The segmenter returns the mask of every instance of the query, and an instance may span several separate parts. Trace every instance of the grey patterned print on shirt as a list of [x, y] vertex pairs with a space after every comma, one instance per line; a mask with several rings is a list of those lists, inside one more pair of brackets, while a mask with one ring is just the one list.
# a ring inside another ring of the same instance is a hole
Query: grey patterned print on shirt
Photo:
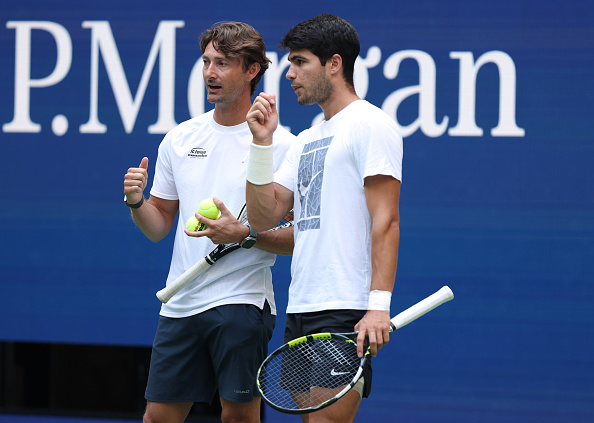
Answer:
[[298, 182], [297, 186], [301, 208], [300, 216], [296, 219], [299, 231], [305, 231], [313, 229], [317, 229], [320, 227], [321, 193], [324, 171], [324, 163], [327, 152], [333, 138], [333, 136], [317, 140], [306, 144], [301, 155], [298, 172]]

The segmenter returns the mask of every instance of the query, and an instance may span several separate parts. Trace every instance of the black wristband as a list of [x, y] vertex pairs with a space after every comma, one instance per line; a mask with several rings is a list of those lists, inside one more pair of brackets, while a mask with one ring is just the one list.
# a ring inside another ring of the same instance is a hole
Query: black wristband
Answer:
[[138, 203], [132, 204], [131, 204], [127, 202], [127, 198], [125, 195], [124, 197], [124, 201], [125, 205], [131, 208], [135, 208], [134, 209], [141, 207], [144, 202], [144, 195]]

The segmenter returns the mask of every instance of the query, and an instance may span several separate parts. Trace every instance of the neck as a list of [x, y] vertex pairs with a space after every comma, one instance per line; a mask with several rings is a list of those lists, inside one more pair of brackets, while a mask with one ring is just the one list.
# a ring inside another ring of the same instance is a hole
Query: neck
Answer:
[[323, 111], [326, 121], [330, 120], [330, 119], [341, 111], [353, 102], [360, 99], [357, 95], [352, 89], [346, 87], [342, 89], [337, 89], [333, 95], [325, 102], [319, 104]]
[[251, 106], [251, 100], [249, 96], [245, 95], [240, 98], [232, 102], [226, 103], [216, 103], [213, 117], [216, 123], [223, 126], [233, 126], [238, 125], [246, 121], [246, 116]]

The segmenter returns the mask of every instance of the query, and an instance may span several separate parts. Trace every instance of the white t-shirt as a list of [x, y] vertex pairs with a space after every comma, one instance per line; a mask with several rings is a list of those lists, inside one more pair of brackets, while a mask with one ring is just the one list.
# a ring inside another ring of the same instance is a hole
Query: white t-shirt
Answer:
[[[221, 126], [215, 122], [211, 111], [182, 123], [169, 132], [160, 143], [151, 195], [168, 200], [179, 200], [180, 206], [171, 263], [167, 283], [171, 283], [186, 270], [213, 250], [215, 246], [208, 238], [189, 237], [184, 233], [185, 223], [197, 210], [201, 200], [214, 196], [223, 201], [232, 214], [237, 215], [245, 202], [246, 169], [252, 135], [246, 122], [232, 127]], [[178, 293], [166, 304], [162, 305], [160, 315], [177, 318], [190, 316], [220, 305], [229, 304], [253, 304], [262, 308], [266, 299], [275, 313], [275, 307], [270, 266], [274, 264], [276, 256], [254, 248], [237, 250], [222, 258], [205, 273]], [[274, 135], [274, 167], [278, 168], [295, 137], [280, 126]]]
[[371, 221], [366, 202], [364, 190], [364, 178], [374, 175], [389, 175], [402, 181], [403, 143], [395, 122], [382, 110], [361, 99], [352, 103], [330, 119], [302, 132], [289, 150], [286, 159], [274, 176], [276, 182], [294, 192], [295, 232], [295, 243], [291, 271], [292, 275], [287, 313], [297, 313], [336, 309], [367, 309], [371, 278]]

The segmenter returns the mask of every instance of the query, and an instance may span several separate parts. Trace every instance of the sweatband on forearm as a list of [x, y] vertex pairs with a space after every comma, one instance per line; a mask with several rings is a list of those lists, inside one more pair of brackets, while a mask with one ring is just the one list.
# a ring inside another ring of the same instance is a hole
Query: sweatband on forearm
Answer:
[[375, 310], [390, 311], [391, 298], [392, 294], [390, 291], [372, 290], [369, 295], [368, 306], [368, 310]]
[[252, 143], [250, 144], [250, 155], [247, 167], [246, 180], [255, 185], [265, 185], [273, 182], [273, 145], [266, 146], [262, 146]]

